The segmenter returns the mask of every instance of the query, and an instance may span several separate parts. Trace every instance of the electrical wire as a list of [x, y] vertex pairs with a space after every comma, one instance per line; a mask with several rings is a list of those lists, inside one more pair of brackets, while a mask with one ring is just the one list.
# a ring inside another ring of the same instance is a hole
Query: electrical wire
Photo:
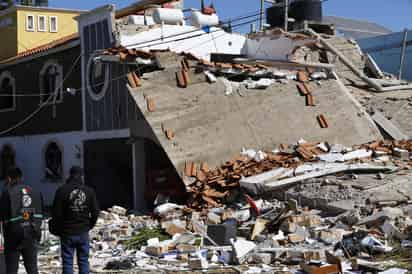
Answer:
[[[13, 126], [7, 129], [0, 131], [0, 136], [4, 135], [12, 131], [25, 124], [29, 121], [36, 115], [53, 99], [53, 104], [55, 104], [57, 97], [57, 93], [58, 89], [56, 87], [55, 93], [51, 96], [44, 102], [35, 110], [24, 119], [19, 122]], [[223, 30], [219, 29], [211, 32], [203, 33], [196, 35], [179, 39], [172, 41], [166, 42], [169, 43], [189, 39], [212, 33]], [[81, 53], [75, 61], [69, 71], [64, 78], [61, 84], [63, 85], [64, 83], [73, 71], [79, 60], [82, 55]], [[236, 28], [256, 21], [258, 19], [254, 19], [249, 21], [233, 25], [232, 28]], [[112, 82], [124, 78], [129, 72], [121, 75], [108, 81]], [[83, 87], [78, 89], [74, 89], [73, 91], [82, 91]], [[103, 84], [104, 82], [98, 83], [92, 86], [97, 86]]]
[[[139, 46], [154, 42], [161, 41], [163, 42], [161, 43], [169, 43], [174, 41], [163, 41], [163, 40], [171, 38], [179, 37], [180, 36], [189, 34], [201, 31], [201, 29], [194, 29], [196, 30], [192, 30], [180, 33], [162, 37], [157, 38], [141, 42], [128, 44], [122, 46], [126, 47], [139, 47]], [[231, 24], [233, 22], [239, 21], [250, 18], [260, 16], [261, 12], [252, 15], [240, 17], [229, 20], [225, 22], [221, 22], [218, 26], [223, 26], [227, 24]], [[152, 46], [154, 45], [147, 45], [144, 47]]]
[[[7, 129], [0, 131], [0, 136], [4, 135], [16, 129], [25, 124], [29, 121], [42, 110], [45, 106], [49, 104], [49, 103], [53, 98], [53, 103], [55, 103], [58, 89], [56, 87], [54, 95], [53, 96], [49, 96], [46, 101], [41, 103], [37, 109], [36, 109], [30, 114], [25, 118], [11, 127]], [[69, 70], [70, 74], [68, 73], [64, 79], [61, 84], [63, 85], [64, 82], [73, 71], [74, 68], [79, 60], [81, 55], [79, 55], [75, 62]]]

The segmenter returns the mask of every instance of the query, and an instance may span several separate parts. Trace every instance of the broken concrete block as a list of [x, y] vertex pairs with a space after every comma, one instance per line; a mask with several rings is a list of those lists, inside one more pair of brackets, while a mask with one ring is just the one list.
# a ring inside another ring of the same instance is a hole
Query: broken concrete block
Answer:
[[392, 222], [388, 220], [384, 222], [384, 224], [380, 227], [382, 231], [387, 239], [393, 239], [402, 240], [406, 238], [406, 236], [400, 232], [399, 228]]
[[162, 222], [161, 225], [164, 230], [170, 235], [172, 236], [176, 234], [182, 234], [186, 232], [187, 232], [186, 227], [186, 222], [176, 219], [172, 221], [170, 221]]
[[251, 239], [251, 240], [255, 240], [255, 237], [261, 233], [266, 229], [266, 225], [270, 222], [269, 221], [261, 218], [257, 218], [259, 219], [256, 219], [254, 227], [252, 232]]
[[212, 212], [209, 212], [207, 216], [208, 217], [207, 221], [208, 219], [208, 224], [220, 224], [221, 222], [222, 221], [220, 216]]
[[241, 239], [235, 240], [231, 239], [232, 249], [234, 256], [235, 254], [236, 261], [240, 264], [244, 263], [247, 259], [247, 256], [256, 248], [256, 244], [250, 241], [245, 240]]
[[256, 253], [252, 254], [248, 261], [251, 263], [258, 264], [263, 264], [270, 265], [272, 262], [272, 254], [270, 253]]
[[128, 210], [124, 208], [119, 206], [113, 206], [110, 210], [111, 212], [121, 216], [126, 216], [127, 211]]
[[402, 160], [409, 160], [410, 155], [408, 150], [406, 150], [398, 148], [394, 148], [393, 151], [393, 155], [401, 159]]
[[288, 241], [292, 243], [300, 243], [305, 241], [305, 237], [303, 235], [295, 233], [290, 233], [288, 236]]
[[331, 231], [320, 231], [319, 236], [318, 236], [321, 241], [329, 245], [331, 245], [341, 241], [343, 233], [341, 231], [337, 230], [333, 230]]

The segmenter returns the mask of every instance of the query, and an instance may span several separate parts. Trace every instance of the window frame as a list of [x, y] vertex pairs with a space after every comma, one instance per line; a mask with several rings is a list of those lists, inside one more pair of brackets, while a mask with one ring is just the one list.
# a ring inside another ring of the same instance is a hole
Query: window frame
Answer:
[[4, 180], [6, 176], [5, 177], [7, 170], [3, 170], [3, 156], [4, 150], [8, 147], [11, 151], [13, 155], [13, 165], [17, 164], [16, 163], [16, 151], [12, 144], [8, 143], [6, 143], [2, 145], [0, 152], [0, 163], [1, 167], [0, 168], [1, 170], [0, 179]]
[[16, 109], [16, 84], [15, 79], [9, 71], [5, 71], [0, 74], [0, 89], [4, 78], [6, 78], [10, 79], [10, 84], [12, 85], [13, 99], [13, 106], [10, 108], [0, 108], [0, 113], [4, 112], [8, 112], [15, 111]]
[[[46, 22], [47, 20], [47, 16], [43, 15], [38, 15], [37, 20], [38, 18], [37, 23], [37, 28], [38, 32], [46, 32], [47, 30], [47, 26]], [[42, 17], [44, 21], [44, 28], [42, 29], [39, 27], [41, 26], [40, 21]]]
[[[44, 94], [46, 94], [45, 88], [44, 77], [47, 71], [50, 66], [56, 66], [58, 71], [59, 75], [56, 81], [56, 83], [58, 91], [57, 90], [58, 95], [56, 100], [48, 102], [46, 105], [50, 105], [60, 103], [64, 102], [63, 101], [64, 94], [63, 91], [63, 67], [56, 61], [58, 60], [50, 60], [45, 63], [44, 64], [39, 74], [39, 79], [40, 97], [39, 95], [40, 101], [40, 105], [45, 103], [46, 99]], [[52, 92], [51, 95], [49, 96], [52, 96]]]
[[[60, 182], [64, 180], [64, 148], [59, 141], [55, 139], [52, 139], [45, 143], [42, 152], [43, 172], [42, 177], [43, 177], [45, 181], [52, 182]], [[61, 156], [61, 173], [59, 178], [51, 178], [47, 177], [46, 170], [48, 168], [47, 163], [47, 156], [46, 154], [49, 147], [49, 146], [53, 144], [53, 142], [57, 146], [60, 152]]]
[[[35, 17], [33, 14], [27, 14], [26, 17], [26, 31], [31, 32], [35, 32], [36, 28]], [[33, 24], [32, 28], [29, 28], [29, 18], [32, 18], [32, 22]]]
[[[57, 33], [58, 31], [58, 17], [56, 16], [49, 16], [49, 32], [52, 33]], [[55, 21], [55, 30], [52, 29], [53, 25], [52, 22], [53, 18]]]
[[100, 93], [96, 93], [91, 82], [90, 76], [92, 68], [95, 62], [95, 58], [100, 54], [96, 53], [91, 55], [88, 61], [86, 69], [86, 85], [89, 96], [95, 101], [99, 101], [104, 98], [109, 88], [110, 80], [109, 82], [111, 66], [106, 63], [101, 64], [107, 66], [106, 70], [101, 72], [104, 73], [104, 83], [101, 83], [101, 91]]

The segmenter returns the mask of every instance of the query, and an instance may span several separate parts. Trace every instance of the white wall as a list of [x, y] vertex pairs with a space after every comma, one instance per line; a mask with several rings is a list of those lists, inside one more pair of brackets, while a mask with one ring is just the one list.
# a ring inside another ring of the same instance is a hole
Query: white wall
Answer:
[[[242, 35], [233, 33], [228, 33], [219, 28], [211, 27], [209, 33], [204, 30], [191, 26], [165, 25], [143, 32], [137, 32], [132, 34], [126, 33], [121, 33], [119, 37], [121, 45], [130, 48], [138, 48], [144, 50], [161, 50], [170, 49], [170, 50], [178, 53], [185, 52], [189, 52], [202, 59], [210, 60], [210, 54], [216, 52], [230, 54], [240, 54], [245, 44], [246, 37]], [[182, 38], [184, 40], [175, 41]], [[163, 37], [163, 40], [159, 39]]]
[[269, 35], [264, 37], [259, 37], [247, 40], [245, 50], [243, 53], [247, 55], [250, 59], [271, 60], [280, 60], [287, 61], [290, 55], [295, 48], [311, 41], [310, 39], [301, 40], [303, 39], [293, 40], [285, 36], [281, 36], [276, 39], [273, 35]]
[[[46, 205], [50, 205], [52, 203], [56, 189], [61, 185], [68, 176], [71, 166], [76, 165], [83, 166], [83, 141], [100, 139], [121, 138], [126, 138], [130, 136], [129, 130], [120, 130], [116, 131], [106, 131], [85, 133], [81, 131], [64, 133], [37, 135], [17, 137], [8, 137], [0, 138], [0, 148], [7, 144], [12, 146], [16, 153], [16, 165], [22, 169], [24, 176], [24, 183], [40, 190], [44, 197]], [[47, 144], [52, 141], [58, 143], [63, 151], [63, 175], [64, 179], [60, 182], [55, 182], [45, 179], [45, 171], [44, 151]], [[4, 181], [0, 181], [0, 186], [2, 189]]]

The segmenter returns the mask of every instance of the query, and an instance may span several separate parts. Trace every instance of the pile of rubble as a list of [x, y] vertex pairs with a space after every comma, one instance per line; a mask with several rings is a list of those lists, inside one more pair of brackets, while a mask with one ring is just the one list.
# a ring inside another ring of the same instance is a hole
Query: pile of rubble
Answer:
[[240, 154], [216, 169], [210, 171], [206, 163], [197, 164], [190, 162], [186, 163], [184, 174], [188, 192], [192, 194], [190, 204], [191, 208], [218, 207], [234, 197], [240, 186], [255, 194], [262, 193], [268, 190], [273, 191], [298, 184], [308, 179], [347, 172], [365, 172], [382, 174], [386, 172], [394, 172], [400, 169], [410, 169], [412, 165], [410, 154], [412, 150], [412, 141], [380, 141], [353, 147], [345, 147], [341, 145], [331, 145], [327, 143], [311, 143], [301, 140], [296, 145], [290, 146], [282, 145], [272, 151], [256, 151], [252, 149], [244, 150]]
[[[290, 146], [283, 145], [270, 152], [243, 150], [241, 154], [218, 168], [210, 170], [206, 163], [187, 163], [185, 171], [185, 183], [192, 196], [187, 206], [167, 203], [156, 206], [152, 216], [140, 216], [129, 214], [126, 209], [116, 206], [101, 213], [96, 227], [91, 233], [92, 244], [91, 267], [94, 273], [180, 273], [184, 271], [211, 271], [229, 273], [342, 273], [407, 273], [403, 268], [412, 269], [410, 258], [412, 254], [412, 208], [408, 199], [402, 203], [369, 204], [365, 203], [348, 210], [337, 213], [317, 207], [307, 207], [298, 199], [275, 199], [273, 194], [285, 194], [289, 188], [298, 193], [296, 186], [317, 184], [310, 180], [325, 176], [356, 176], [355, 171], [374, 173], [377, 177], [386, 176], [386, 172], [396, 172], [398, 177], [411, 169], [412, 141], [379, 141], [350, 148], [326, 143], [311, 143], [300, 140], [296, 145]], [[60, 268], [58, 239], [46, 233], [48, 227], [44, 227], [43, 247], [39, 262], [43, 273], [51, 273]], [[325, 196], [327, 183], [319, 183], [316, 191]], [[340, 187], [340, 200], [347, 189]]]

